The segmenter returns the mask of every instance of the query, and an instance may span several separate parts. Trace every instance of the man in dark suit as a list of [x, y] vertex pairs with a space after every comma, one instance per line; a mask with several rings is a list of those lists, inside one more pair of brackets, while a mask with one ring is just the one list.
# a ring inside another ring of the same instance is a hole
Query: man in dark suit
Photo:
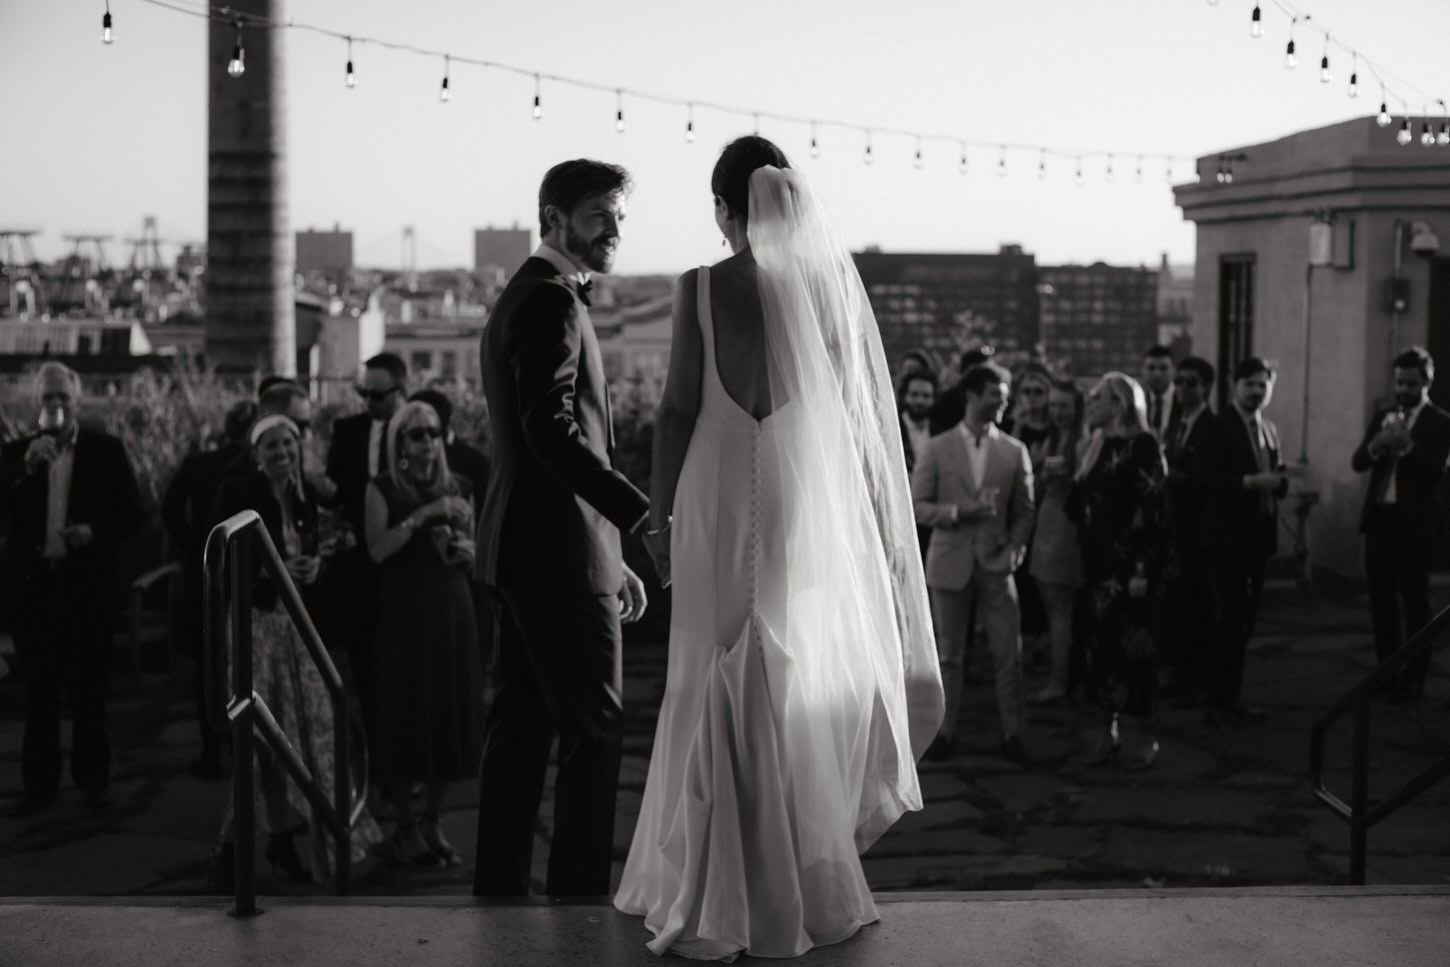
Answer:
[[0, 589], [14, 604], [14, 636], [27, 687], [27, 716], [22, 748], [23, 797], [10, 809], [14, 815], [29, 815], [50, 806], [56, 799], [61, 775], [60, 689], [68, 691], [72, 714], [71, 775], [90, 806], [100, 808], [108, 802], [110, 751], [104, 715], [111, 647], [117, 611], [116, 548], [142, 525], [145, 515], [135, 477], [120, 439], [77, 426], [75, 415], [82, 391], [78, 374], [62, 364], [49, 361], [36, 374], [36, 391], [41, 405], [40, 431], [0, 448], [0, 511], [14, 515]]
[[[1393, 360], [1395, 404], [1376, 413], [1351, 461], [1355, 472], [1371, 472], [1359, 528], [1365, 536], [1365, 559], [1377, 658], [1383, 662], [1402, 644], [1401, 600], [1404, 608], [1404, 637], [1412, 636], [1429, 621], [1428, 575], [1436, 515], [1435, 493], [1450, 453], [1450, 415], [1429, 401], [1428, 394], [1434, 373], [1434, 360], [1424, 348], [1412, 347]], [[1404, 669], [1392, 696], [1403, 701], [1417, 699], [1422, 692], [1430, 658], [1428, 651]]]
[[367, 553], [364, 520], [365, 495], [368, 482], [388, 467], [391, 456], [388, 452], [387, 423], [405, 400], [407, 366], [396, 354], [382, 353], [365, 360], [362, 380], [355, 390], [366, 403], [366, 411], [334, 421], [326, 468], [326, 477], [336, 485], [335, 504], [356, 542], [351, 548], [337, 554], [333, 561], [338, 573], [360, 603], [359, 626], [365, 630], [348, 643], [350, 665], [369, 742], [376, 733], [372, 646], [367, 637], [372, 627], [372, 609], [377, 597], [378, 569]]
[[1233, 374], [1233, 400], [1218, 415], [1219, 433], [1203, 459], [1205, 482], [1210, 495], [1208, 509], [1212, 580], [1218, 621], [1211, 658], [1206, 721], [1213, 725], [1237, 726], [1265, 716], [1263, 711], [1241, 705], [1241, 693], [1247, 644], [1253, 632], [1267, 561], [1277, 547], [1278, 501], [1287, 493], [1288, 481], [1284, 475], [1277, 427], [1261, 413], [1271, 399], [1276, 375], [1266, 362], [1253, 356], [1238, 364]]
[[477, 577], [492, 588], [500, 605], [494, 694], [482, 755], [475, 895], [522, 895], [528, 892], [534, 829], [553, 737], [559, 739], [553, 837], [545, 890], [551, 895], [607, 895], [609, 888], [622, 722], [621, 621], [636, 621], [645, 608], [643, 584], [623, 562], [619, 535], [642, 529], [649, 509], [646, 497], [612, 466], [613, 432], [603, 360], [588, 312], [589, 274], [611, 268], [630, 181], [624, 168], [578, 159], [557, 165], [546, 174], [539, 193], [541, 244], [501, 293], [482, 339], [481, 364], [495, 451], [477, 539]]
[[1166, 693], [1181, 698], [1186, 706], [1202, 702], [1208, 684], [1214, 622], [1208, 535], [1210, 523], [1206, 510], [1205, 458], [1219, 447], [1220, 423], [1206, 402], [1215, 381], [1214, 367], [1206, 360], [1192, 355], [1179, 362], [1173, 380], [1175, 403], [1181, 409], [1165, 443], [1170, 532], [1177, 572], [1168, 589], [1166, 635], [1168, 666], [1171, 676]]
[[1150, 430], [1165, 447], [1173, 429], [1181, 418], [1182, 406], [1177, 396], [1173, 382], [1175, 371], [1172, 351], [1168, 346], [1154, 345], [1146, 351], [1142, 362], [1141, 373]]
[[183, 577], [183, 624], [196, 668], [196, 700], [201, 742], [201, 756], [190, 768], [193, 774], [203, 778], [220, 778], [221, 734], [213, 730], [208, 723], [204, 705], [205, 687], [202, 672], [204, 658], [203, 613], [203, 553], [208, 534], [212, 508], [222, 483], [234, 465], [244, 461], [249, 465], [247, 433], [258, 412], [257, 403], [244, 399], [230, 407], [225, 416], [223, 438], [218, 448], [189, 454], [182, 462], [164, 491], [161, 503], [162, 522], [181, 561]]
[[[931, 436], [929, 414], [935, 401], [936, 385], [934, 377], [928, 371], [910, 371], [901, 377], [898, 388], [897, 399], [902, 437], [902, 442], [908, 476], [913, 472], [918, 458], [923, 451]], [[924, 562], [932, 532], [930, 526], [917, 526], [917, 535]]]

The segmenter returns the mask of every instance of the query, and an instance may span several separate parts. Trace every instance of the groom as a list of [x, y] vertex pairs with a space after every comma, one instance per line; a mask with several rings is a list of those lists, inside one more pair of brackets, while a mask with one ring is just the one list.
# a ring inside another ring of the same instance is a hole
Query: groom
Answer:
[[591, 272], [607, 272], [612, 265], [631, 181], [623, 167], [578, 159], [558, 164], [546, 173], [539, 194], [541, 245], [516, 273], [500, 295], [482, 339], [481, 368], [496, 451], [477, 534], [477, 577], [493, 589], [499, 621], [494, 693], [484, 741], [474, 893], [484, 897], [528, 894], [534, 830], [553, 738], [559, 737], [553, 833], [545, 890], [550, 896], [601, 896], [609, 893], [622, 718], [621, 622], [637, 621], [646, 607], [643, 584], [621, 559], [620, 533], [641, 528], [649, 502], [610, 462], [614, 438], [601, 352], [588, 313]]

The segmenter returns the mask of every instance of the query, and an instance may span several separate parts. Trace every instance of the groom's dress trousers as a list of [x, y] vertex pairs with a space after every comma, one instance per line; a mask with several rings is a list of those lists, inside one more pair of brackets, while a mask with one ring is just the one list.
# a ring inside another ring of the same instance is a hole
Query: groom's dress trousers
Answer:
[[[1025, 553], [1034, 525], [1031, 463], [1027, 448], [992, 425], [978, 438], [961, 423], [955, 429], [931, 438], [919, 456], [912, 478], [912, 492], [917, 524], [933, 528], [925, 570], [947, 705], [940, 734], [952, 738], [961, 698], [965, 641], [974, 601], [994, 660], [997, 701], [1003, 738], [1021, 733], [1026, 718], [1017, 595], [1012, 575]], [[961, 515], [957, 507], [965, 501], [996, 493], [993, 515], [975, 520]]]
[[638, 528], [648, 511], [648, 499], [612, 466], [613, 429], [602, 358], [585, 302], [579, 296], [569, 261], [545, 245], [521, 267], [500, 296], [482, 340], [481, 367], [496, 447], [477, 540], [477, 577], [493, 589], [499, 612], [495, 689], [482, 756], [476, 895], [515, 895], [528, 893], [533, 835], [552, 741], [559, 740], [553, 836], [545, 890], [551, 895], [606, 895], [609, 889], [622, 719], [621, 630], [617, 596], [624, 582], [619, 532]]
[[[60, 690], [68, 691], [73, 720], [70, 772], [77, 787], [96, 794], [109, 784], [110, 755], [105, 716], [109, 661], [118, 602], [117, 547], [143, 525], [145, 515], [135, 478], [121, 440], [107, 434], [79, 429], [72, 445], [63, 445], [58, 460], [27, 474], [23, 459], [33, 437], [24, 437], [0, 449], [0, 513], [13, 518], [0, 577], [0, 594], [12, 616], [15, 642], [26, 680], [27, 712], [21, 759], [25, 791], [45, 796], [56, 793], [61, 776]], [[59, 526], [88, 524], [94, 537], [84, 546], [68, 547], [58, 535]]]

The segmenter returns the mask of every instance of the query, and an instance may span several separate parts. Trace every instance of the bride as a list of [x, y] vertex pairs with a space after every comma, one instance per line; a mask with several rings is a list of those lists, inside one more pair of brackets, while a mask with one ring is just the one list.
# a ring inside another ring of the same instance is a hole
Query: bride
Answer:
[[729, 961], [741, 953], [782, 958], [845, 939], [878, 916], [858, 857], [905, 811], [922, 808], [915, 763], [936, 731], [944, 706], [892, 389], [875, 321], [850, 255], [827, 226], [810, 190], [777, 146], [760, 137], [743, 137], [726, 146], [712, 175], [716, 222], [734, 254], [717, 264], [687, 272], [677, 283], [670, 369], [657, 417], [647, 544], [665, 582], [674, 585], [666, 686], [641, 811], [615, 903], [621, 911], [644, 916], [653, 952]]

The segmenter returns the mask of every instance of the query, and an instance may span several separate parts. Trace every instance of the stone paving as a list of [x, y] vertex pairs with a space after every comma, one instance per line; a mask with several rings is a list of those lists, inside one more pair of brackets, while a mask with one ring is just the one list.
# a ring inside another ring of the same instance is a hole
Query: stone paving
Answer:
[[[1312, 798], [1307, 774], [1309, 728], [1320, 710], [1371, 668], [1368, 622], [1364, 601], [1316, 598], [1310, 611], [1290, 588], [1269, 593], [1247, 668], [1245, 702], [1268, 709], [1270, 720], [1227, 732], [1208, 728], [1198, 710], [1164, 707], [1157, 732], [1162, 748], [1156, 768], [1141, 774], [1086, 766], [1084, 751], [1098, 716], [1083, 705], [1030, 710], [1029, 764], [1011, 764], [998, 756], [988, 669], [979, 666], [965, 693], [960, 757], [920, 768], [927, 808], [905, 817], [863, 858], [869, 883], [879, 891], [968, 891], [1331, 885], [1348, 883], [1348, 827]], [[112, 714], [116, 775], [111, 806], [93, 813], [69, 787], [52, 811], [24, 820], [0, 818], [0, 896], [183, 896], [203, 893], [228, 783], [195, 779], [185, 769], [196, 753], [188, 668], [173, 676], [152, 670], [135, 686], [127, 673], [115, 675]], [[1443, 654], [1418, 705], [1373, 705], [1371, 789], [1386, 792], [1450, 751], [1450, 664]], [[1370, 833], [1369, 884], [1450, 884], [1450, 785], [1444, 782]], [[622, 863], [643, 790], [657, 703], [664, 687], [665, 649], [656, 624], [628, 642], [626, 657], [627, 730], [616, 834], [616, 858]], [[466, 861], [453, 871], [421, 872], [369, 858], [357, 870], [354, 893], [381, 896], [464, 896], [470, 889], [477, 788], [472, 782], [455, 788], [445, 807], [444, 828]], [[23, 689], [14, 677], [0, 681], [0, 803], [18, 795]], [[1347, 795], [1349, 731], [1331, 734], [1330, 786]], [[259, 855], [259, 891], [276, 895], [326, 895], [327, 885], [298, 886], [273, 876]], [[550, 808], [547, 799], [537, 832], [536, 881], [542, 883]]]

